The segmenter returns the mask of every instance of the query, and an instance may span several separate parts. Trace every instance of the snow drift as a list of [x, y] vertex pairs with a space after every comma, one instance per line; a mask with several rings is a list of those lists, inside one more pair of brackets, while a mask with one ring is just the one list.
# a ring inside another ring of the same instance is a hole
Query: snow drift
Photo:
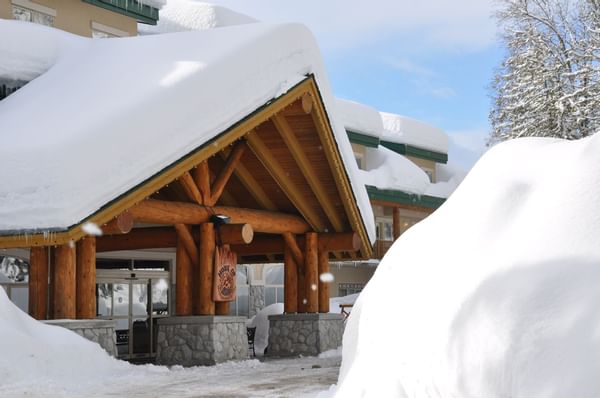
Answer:
[[552, 139], [519, 139], [496, 146], [483, 157], [455, 192], [441, 208], [399, 238], [380, 264], [374, 276], [359, 298], [350, 316], [344, 337], [343, 360], [336, 397], [450, 397], [523, 398], [596, 397], [600, 388], [600, 308], [598, 304], [600, 297], [600, 208], [597, 201], [600, 196], [600, 134], [573, 143]]

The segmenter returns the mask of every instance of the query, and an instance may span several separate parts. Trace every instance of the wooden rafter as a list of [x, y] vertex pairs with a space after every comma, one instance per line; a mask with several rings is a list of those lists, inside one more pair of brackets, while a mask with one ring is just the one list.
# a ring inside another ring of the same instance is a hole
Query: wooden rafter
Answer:
[[325, 213], [328, 217], [336, 232], [340, 232], [344, 230], [344, 225], [339, 215], [337, 210], [333, 204], [330, 197], [325, 190], [321, 181], [313, 167], [291, 127], [283, 115], [280, 114], [273, 116], [272, 121], [291, 153], [320, 204], [323, 208]]
[[193, 170], [193, 179], [197, 187], [201, 193], [202, 200], [201, 204], [206, 204], [210, 202], [211, 195], [210, 184], [210, 171], [208, 166], [208, 162], [205, 160], [200, 163]]
[[304, 257], [295, 237], [292, 233], [287, 232], [282, 234], [285, 244], [290, 250], [296, 264], [304, 264]]
[[226, 185], [235, 169], [238, 165], [242, 155], [246, 147], [245, 141], [239, 141], [234, 147], [227, 159], [225, 165], [213, 182], [211, 189], [211, 193], [210, 200], [208, 204], [209, 206], [213, 206], [220, 198]]
[[[243, 164], [240, 163], [235, 169], [234, 172], [239, 179], [242, 184], [250, 194], [262, 208], [271, 211], [276, 211], [279, 209], [277, 207], [262, 188], [261, 186]], [[226, 158], [224, 153], [221, 154], [224, 160]]]
[[324, 223], [314, 209], [307, 204], [303, 195], [299, 188], [289, 179], [284, 170], [273, 154], [260, 138], [256, 132], [247, 135], [247, 140], [250, 147], [258, 159], [265, 167], [290, 200], [313, 228], [318, 231], [323, 231], [327, 228]]
[[190, 199], [196, 203], [201, 205], [204, 203], [204, 199], [203, 195], [198, 187], [195, 182], [194, 179], [188, 171], [187, 171], [180, 176], [179, 181], [187, 196]]

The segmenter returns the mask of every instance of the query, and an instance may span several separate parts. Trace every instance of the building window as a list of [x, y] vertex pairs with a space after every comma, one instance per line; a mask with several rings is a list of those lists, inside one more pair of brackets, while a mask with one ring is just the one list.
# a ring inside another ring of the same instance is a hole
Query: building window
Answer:
[[359, 293], [363, 290], [365, 285], [360, 283], [340, 283], [338, 288], [338, 292], [339, 292], [338, 296], [341, 297], [353, 294]]
[[265, 306], [276, 303], [284, 303], [284, 266], [281, 264], [272, 266], [266, 270], [265, 275]]
[[12, 11], [13, 18], [17, 20], [31, 22], [47, 26], [54, 26], [54, 22], [56, 15], [56, 11], [51, 8], [43, 6], [28, 0], [13, 0]]
[[28, 286], [29, 278], [29, 264], [24, 260], [18, 258], [6, 256], [0, 256], [0, 287], [4, 288], [5, 291], [10, 300], [18, 307], [22, 310], [27, 313], [28, 309], [29, 285]]
[[92, 31], [92, 38], [108, 38], [121, 37], [125, 37], [129, 36], [129, 33], [116, 28], [93, 21], [91, 25]]
[[377, 218], [376, 221], [376, 231], [377, 239], [385, 241], [393, 241], [393, 224], [391, 219]]
[[230, 305], [230, 315], [237, 316], [248, 316], [249, 312], [249, 288], [247, 274], [247, 267], [244, 265], [238, 265], [236, 269], [236, 297], [235, 301], [232, 301]]

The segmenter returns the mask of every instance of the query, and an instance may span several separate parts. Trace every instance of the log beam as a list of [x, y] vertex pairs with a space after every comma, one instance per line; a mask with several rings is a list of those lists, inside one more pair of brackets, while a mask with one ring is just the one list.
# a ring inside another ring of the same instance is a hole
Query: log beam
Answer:
[[319, 304], [318, 285], [319, 281], [318, 272], [318, 234], [314, 233], [306, 233], [305, 254], [305, 271], [306, 301], [307, 299], [306, 308], [306, 312], [311, 313], [315, 313], [319, 311]]
[[281, 233], [285, 232], [300, 233], [306, 232], [311, 229], [302, 218], [294, 215], [259, 210], [228, 207], [215, 207], [211, 209], [193, 204], [187, 203], [161, 201], [148, 199], [132, 207], [130, 211], [136, 221], [148, 223], [167, 224], [199, 224], [207, 222], [212, 214], [223, 214], [230, 217], [231, 223], [238, 224], [250, 223], [256, 232], [275, 233]]
[[[178, 239], [177, 241], [176, 254], [176, 312], [177, 316], [189, 316], [193, 314], [193, 275], [192, 260], [189, 255], [182, 240]], [[197, 262], [197, 257], [195, 259]]]
[[124, 212], [101, 227], [103, 235], [122, 234], [126, 234], [130, 232], [134, 224], [134, 220], [132, 215], [128, 212]]
[[208, 162], [204, 159], [193, 171], [193, 177], [196, 185], [199, 189], [202, 195], [202, 200], [201, 204], [207, 204], [210, 200], [211, 196], [210, 185], [210, 172]]
[[96, 317], [96, 236], [88, 236], [81, 239], [77, 244], [76, 257], [77, 255], [76, 268], [76, 313], [77, 319], [92, 319]]
[[219, 241], [223, 244], [246, 245], [252, 242], [254, 237], [254, 230], [250, 224], [225, 224], [218, 227]]
[[74, 245], [65, 244], [57, 247], [55, 251], [55, 259], [54, 264], [55, 268], [54, 273], [54, 319], [75, 319], [76, 315], [76, 253]]
[[[114, 235], [97, 237], [97, 252], [101, 252], [125, 250], [136, 250], [156, 248], [175, 248], [177, 243], [177, 235], [175, 229], [171, 227], [134, 228], [129, 234], [121, 235]], [[284, 253], [285, 242], [281, 236], [271, 235], [254, 236], [250, 244], [242, 244], [234, 243], [248, 238], [232, 236], [225, 234], [220, 234], [221, 244], [231, 244], [233, 249], [239, 256], [280, 254]], [[360, 239], [356, 233], [328, 233], [319, 235], [319, 250], [324, 250], [330, 252], [353, 251], [360, 250]], [[304, 236], [296, 236], [297, 247], [304, 247]], [[197, 229], [192, 233], [195, 243], [199, 243]], [[231, 226], [240, 224], [227, 224]]]
[[182, 243], [190, 259], [192, 259], [192, 263], [196, 263], [199, 255], [197, 246], [189, 226], [182, 224], [176, 224], [174, 225], [177, 235], [177, 244]]
[[45, 320], [47, 315], [48, 281], [48, 247], [32, 247], [30, 251], [29, 287], [29, 314], [34, 318], [38, 320]]
[[215, 315], [215, 303], [212, 298], [214, 261], [215, 249], [215, 231], [213, 223], [204, 223], [200, 225], [200, 245], [198, 267], [197, 299], [198, 309], [196, 315]]
[[[276, 206], [269, 197], [249, 171], [240, 163], [237, 167], [234, 172], [246, 189], [261, 207], [267, 210], [274, 211], [278, 210]], [[221, 156], [225, 156], [224, 154]]]
[[286, 247], [286, 248], [290, 250], [294, 258], [295, 264], [304, 264], [304, 257], [295, 237], [292, 233], [287, 232], [282, 234]]
[[286, 245], [284, 253], [284, 310], [285, 314], [298, 313], [298, 270], [292, 253], [290, 248]]
[[200, 205], [204, 204], [204, 196], [199, 189], [190, 173], [186, 171], [179, 177], [179, 181], [186, 194], [186, 196], [194, 202]]
[[245, 141], [240, 141], [235, 145], [228, 158], [224, 167], [214, 181], [211, 187], [211, 197], [208, 206], [214, 206], [222, 195], [223, 191], [233, 172], [239, 163], [246, 147]]

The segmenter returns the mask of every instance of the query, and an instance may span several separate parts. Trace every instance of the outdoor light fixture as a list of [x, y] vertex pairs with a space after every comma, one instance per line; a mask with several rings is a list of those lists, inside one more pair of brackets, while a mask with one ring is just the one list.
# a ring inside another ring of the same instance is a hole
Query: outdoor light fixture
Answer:
[[230, 223], [231, 220], [229, 216], [224, 215], [220, 214], [213, 214], [212, 216], [211, 214], [210, 220], [213, 224], [217, 225], [217, 226]]

